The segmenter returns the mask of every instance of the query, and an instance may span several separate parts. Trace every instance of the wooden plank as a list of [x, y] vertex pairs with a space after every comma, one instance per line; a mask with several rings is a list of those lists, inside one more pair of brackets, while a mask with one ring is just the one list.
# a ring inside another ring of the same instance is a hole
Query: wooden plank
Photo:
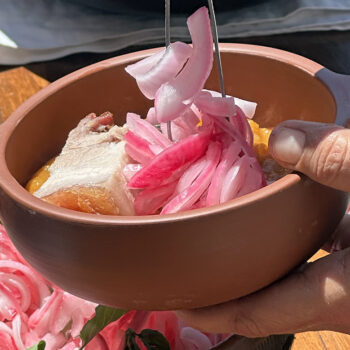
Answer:
[[335, 350], [335, 348], [329, 348], [324, 344], [323, 340], [320, 335], [319, 332], [307, 332], [303, 333], [300, 333], [295, 335], [295, 337], [291, 350]]
[[346, 350], [350, 349], [350, 335], [339, 333], [327, 331], [322, 331], [324, 332], [320, 332], [323, 342], [326, 346], [327, 350]]
[[308, 260], [310, 261], [315, 261], [319, 259], [328, 255], [329, 253], [321, 249], [322, 250], [320, 250], [313, 256]]
[[17, 107], [41, 89], [49, 84], [47, 81], [22, 67], [13, 69], [0, 73], [0, 122], [8, 118]]

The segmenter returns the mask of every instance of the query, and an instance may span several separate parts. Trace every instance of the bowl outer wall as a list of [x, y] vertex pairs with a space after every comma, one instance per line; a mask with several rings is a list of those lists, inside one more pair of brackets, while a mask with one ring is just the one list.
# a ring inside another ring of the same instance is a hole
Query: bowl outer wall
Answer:
[[[7, 164], [12, 162], [6, 151], [12, 132], [25, 116], [43, 101], [61, 89], [105, 68], [134, 61], [153, 51], [147, 51], [111, 59], [80, 70], [52, 84], [19, 108], [1, 129], [2, 137], [0, 141], [0, 210], [6, 227], [16, 246], [27, 260], [46, 277], [64, 289], [82, 297], [105, 304], [134, 309], [169, 309], [198, 307], [218, 303], [250, 293], [274, 281], [303, 261], [319, 248], [336, 226], [346, 209], [347, 195], [317, 184], [299, 174], [292, 174], [261, 190], [220, 206], [161, 217], [129, 217], [119, 218], [88, 215], [54, 207], [31, 196], [21, 187], [9, 172]], [[282, 51], [246, 45], [231, 45], [222, 45], [223, 51], [241, 52], [283, 60], [313, 75], [322, 67], [311, 61]], [[25, 176], [20, 174], [16, 178], [23, 183]], [[31, 161], [23, 157], [22, 162]]]

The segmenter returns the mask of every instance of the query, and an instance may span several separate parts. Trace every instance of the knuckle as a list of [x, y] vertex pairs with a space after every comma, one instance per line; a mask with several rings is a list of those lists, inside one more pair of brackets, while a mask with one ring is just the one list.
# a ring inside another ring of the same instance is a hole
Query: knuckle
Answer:
[[333, 133], [324, 139], [317, 147], [311, 160], [312, 170], [318, 180], [325, 184], [332, 184], [340, 174], [345, 171], [350, 172], [349, 146], [349, 138], [343, 133]]
[[270, 335], [264, 328], [264, 322], [260, 322], [256, 320], [253, 314], [246, 310], [242, 303], [242, 307], [238, 306], [236, 311], [232, 313], [232, 316], [230, 322], [230, 329], [232, 329], [234, 333], [247, 337], [252, 337], [256, 338], [263, 337]]

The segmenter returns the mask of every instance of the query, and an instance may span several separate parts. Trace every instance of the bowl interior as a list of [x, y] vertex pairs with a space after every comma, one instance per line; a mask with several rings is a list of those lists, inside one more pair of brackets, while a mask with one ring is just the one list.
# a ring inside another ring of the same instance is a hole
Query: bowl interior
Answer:
[[[124, 123], [126, 112], [134, 112], [144, 116], [153, 102], [146, 99], [139, 91], [134, 79], [125, 72], [125, 59], [122, 65], [116, 57], [115, 63], [107, 65], [99, 64], [79, 76], [79, 78], [70, 82], [44, 98], [33, 108], [29, 108], [29, 111], [16, 127], [8, 142], [6, 150], [6, 159], [9, 170], [19, 183], [24, 185], [36, 170], [49, 159], [59, 153], [64, 143], [68, 133], [78, 122], [82, 118], [90, 112], [101, 113], [108, 111], [113, 113], [118, 124]], [[323, 122], [333, 122], [336, 112], [336, 107], [333, 97], [327, 88], [309, 72], [294, 65], [261, 55], [226, 51], [222, 55], [226, 93], [241, 98], [257, 102], [258, 106], [255, 120], [263, 126], [273, 126], [286, 119], [299, 119]], [[206, 87], [210, 89], [219, 90], [216, 65], [208, 81]], [[136, 59], [131, 57], [129, 64]]]

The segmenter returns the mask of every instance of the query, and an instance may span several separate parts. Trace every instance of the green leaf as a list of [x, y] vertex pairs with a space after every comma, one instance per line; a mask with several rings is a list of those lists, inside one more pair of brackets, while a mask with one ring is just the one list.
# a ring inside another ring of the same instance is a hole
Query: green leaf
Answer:
[[140, 350], [139, 347], [136, 342], [136, 335], [137, 335], [133, 329], [129, 328], [125, 333], [125, 342], [123, 350]]
[[40, 341], [40, 342], [35, 345], [34, 345], [27, 349], [28, 350], [44, 350], [46, 345], [45, 341]]
[[101, 331], [109, 324], [115, 321], [127, 312], [121, 309], [117, 309], [101, 305], [98, 305], [95, 310], [96, 313], [94, 317], [87, 322], [82, 329], [80, 333], [80, 336], [82, 340], [82, 347], [79, 349], [81, 350]]
[[155, 330], [149, 329], [144, 329], [138, 336], [144, 344], [148, 350], [170, 350], [170, 347], [167, 339], [159, 332]]

